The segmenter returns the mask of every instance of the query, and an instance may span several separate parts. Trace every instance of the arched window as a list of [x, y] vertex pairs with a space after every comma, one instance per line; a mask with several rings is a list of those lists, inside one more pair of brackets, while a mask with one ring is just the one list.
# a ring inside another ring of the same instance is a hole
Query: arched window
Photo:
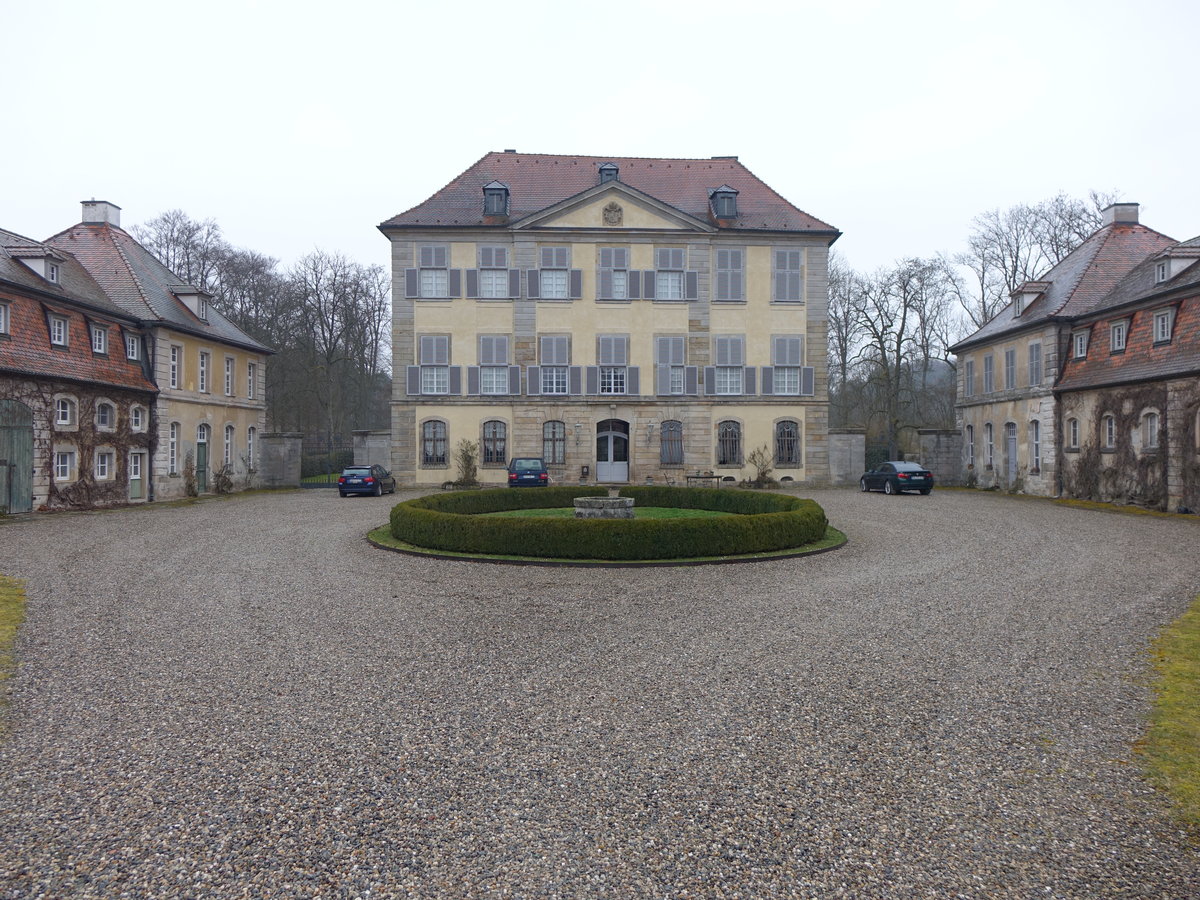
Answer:
[[247, 451], [246, 460], [248, 469], [253, 470], [255, 461], [255, 453], [256, 429], [254, 426], [250, 426], [247, 431]]
[[1150, 411], [1146, 413], [1143, 418], [1143, 445], [1145, 449], [1157, 449], [1159, 446], [1159, 416], [1157, 412]]
[[975, 441], [974, 426], [969, 424], [965, 428], [966, 434], [966, 461], [968, 466], [974, 466], [975, 460]]
[[133, 431], [138, 432], [144, 431], [146, 426], [146, 411], [144, 407], [137, 405], [133, 405], [130, 410], [130, 426]]
[[1076, 450], [1079, 446], [1079, 423], [1077, 418], [1070, 418], [1067, 423], [1068, 439], [1068, 447]]
[[740, 423], [726, 420], [718, 423], [717, 444], [717, 466], [735, 466], [740, 467], [742, 463], [742, 436]]
[[543, 459], [547, 465], [565, 465], [566, 428], [564, 423], [560, 421], [548, 421], [543, 424]]
[[984, 429], [985, 443], [985, 465], [989, 468], [994, 467], [994, 432], [992, 423], [985, 423]]
[[506, 423], [496, 420], [489, 420], [483, 424], [483, 451], [482, 460], [484, 465], [504, 465], [507, 461], [507, 428]]
[[74, 401], [68, 398], [59, 398], [56, 402], [56, 410], [55, 425], [71, 425], [75, 423], [75, 413], [76, 407]]
[[684, 461], [682, 422], [675, 420], [662, 421], [660, 428], [660, 464], [665, 465], [682, 465]]
[[234, 428], [233, 424], [226, 424], [224, 431], [224, 440], [223, 463], [226, 465], [231, 465], [233, 456]]
[[1031, 451], [1031, 470], [1037, 472], [1041, 470], [1040, 424], [1037, 420], [1029, 422], [1029, 439]]
[[170, 423], [169, 433], [168, 456], [168, 473], [174, 475], [179, 474], [178, 463], [178, 457], [180, 434], [180, 424], [176, 422]]
[[115, 427], [116, 417], [114, 406], [107, 402], [99, 402], [96, 407], [96, 425], [98, 428], [111, 429]]
[[1116, 439], [1116, 424], [1115, 417], [1111, 414], [1105, 414], [1102, 419], [1102, 447], [1109, 450], [1115, 449]]
[[426, 421], [422, 426], [422, 464], [426, 466], [445, 466], [447, 462], [447, 446], [448, 440], [446, 423], [439, 420]]
[[797, 466], [801, 463], [800, 426], [796, 421], [786, 420], [777, 423], [775, 429], [775, 465], [780, 466]]

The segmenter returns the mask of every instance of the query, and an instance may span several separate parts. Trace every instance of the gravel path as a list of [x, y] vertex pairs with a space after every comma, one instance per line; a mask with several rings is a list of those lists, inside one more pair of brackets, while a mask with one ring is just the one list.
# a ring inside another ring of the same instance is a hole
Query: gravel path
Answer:
[[541, 569], [422, 560], [375, 550], [361, 536], [385, 520], [392, 501], [311, 491], [105, 513], [41, 516], [0, 525], [0, 571], [28, 579], [29, 602], [8, 715], [14, 730], [0, 748], [0, 897], [521, 897], [1190, 898], [1200, 884], [1200, 858], [1140, 776], [1133, 750], [1148, 709], [1146, 642], [1200, 591], [1200, 529], [1193, 523], [1072, 510], [1044, 502], [953, 492], [899, 498], [835, 491], [814, 494], [852, 543], [834, 554], [752, 565], [650, 570]]

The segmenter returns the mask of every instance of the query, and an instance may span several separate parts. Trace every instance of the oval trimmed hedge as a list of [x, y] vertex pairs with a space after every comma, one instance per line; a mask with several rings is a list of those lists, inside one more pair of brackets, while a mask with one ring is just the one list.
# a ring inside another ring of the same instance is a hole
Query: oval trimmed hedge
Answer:
[[828, 524], [824, 511], [815, 501], [783, 495], [740, 490], [649, 486], [621, 488], [620, 496], [633, 498], [639, 506], [709, 509], [734, 515], [720, 517], [660, 519], [493, 518], [480, 514], [518, 509], [570, 507], [577, 496], [607, 496], [607, 489], [591, 487], [510, 488], [424, 496], [396, 504], [390, 515], [390, 531], [395, 539], [420, 547], [451, 552], [567, 559], [642, 560], [729, 556], [778, 551], [802, 546], [823, 539]]

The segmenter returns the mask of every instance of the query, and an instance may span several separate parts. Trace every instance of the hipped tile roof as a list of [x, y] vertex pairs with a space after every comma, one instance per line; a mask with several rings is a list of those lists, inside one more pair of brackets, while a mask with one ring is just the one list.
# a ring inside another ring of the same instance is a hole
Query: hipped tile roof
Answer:
[[[839, 234], [835, 228], [792, 205], [734, 158], [684, 159], [560, 155], [490, 152], [423, 203], [382, 223], [380, 229], [507, 225], [588, 190], [599, 183], [599, 166], [612, 162], [619, 167], [619, 181], [697, 219], [719, 225], [722, 230], [749, 231], [791, 231]], [[509, 216], [500, 224], [483, 213], [483, 187], [496, 180], [509, 186]], [[710, 213], [710, 190], [725, 185], [738, 190], [738, 218], [715, 220]]]

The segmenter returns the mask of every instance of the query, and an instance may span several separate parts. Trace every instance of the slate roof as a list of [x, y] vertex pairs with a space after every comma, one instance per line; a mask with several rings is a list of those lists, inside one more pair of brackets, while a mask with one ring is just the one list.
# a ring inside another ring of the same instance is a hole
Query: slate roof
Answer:
[[[837, 229], [792, 205], [735, 158], [685, 159], [583, 156], [490, 152], [424, 202], [381, 223], [380, 230], [402, 228], [506, 226], [599, 185], [599, 167], [607, 162], [619, 166], [619, 181], [700, 220], [719, 225], [720, 230], [813, 232], [837, 236]], [[494, 180], [509, 186], [509, 215], [503, 222], [483, 215], [483, 187]], [[719, 186], [730, 186], [738, 191], [738, 218], [718, 220], [711, 215], [709, 192]]]
[[179, 292], [196, 293], [195, 288], [173, 273], [123, 229], [108, 223], [80, 223], [50, 238], [47, 243], [76, 257], [113, 302], [127, 313], [150, 323], [158, 323], [196, 335], [266, 353], [272, 351], [244, 333], [210, 305], [207, 310], [207, 320], [200, 319], [174, 295]]
[[[124, 312], [107, 298], [103, 290], [77, 260], [69, 254], [58, 251], [48, 245], [0, 228], [0, 279], [16, 285], [61, 297], [84, 302], [97, 308], [119, 314]], [[59, 265], [59, 279], [57, 283], [41, 277], [18, 259], [51, 253]]]
[[1018, 317], [1014, 315], [1016, 306], [1011, 303], [976, 332], [951, 348], [953, 352], [1046, 322], [1053, 318], [1080, 316], [1092, 310], [1130, 270], [1149, 257], [1175, 244], [1175, 240], [1138, 223], [1116, 222], [1101, 227], [1071, 253], [1037, 280], [1051, 283], [1050, 287]]

